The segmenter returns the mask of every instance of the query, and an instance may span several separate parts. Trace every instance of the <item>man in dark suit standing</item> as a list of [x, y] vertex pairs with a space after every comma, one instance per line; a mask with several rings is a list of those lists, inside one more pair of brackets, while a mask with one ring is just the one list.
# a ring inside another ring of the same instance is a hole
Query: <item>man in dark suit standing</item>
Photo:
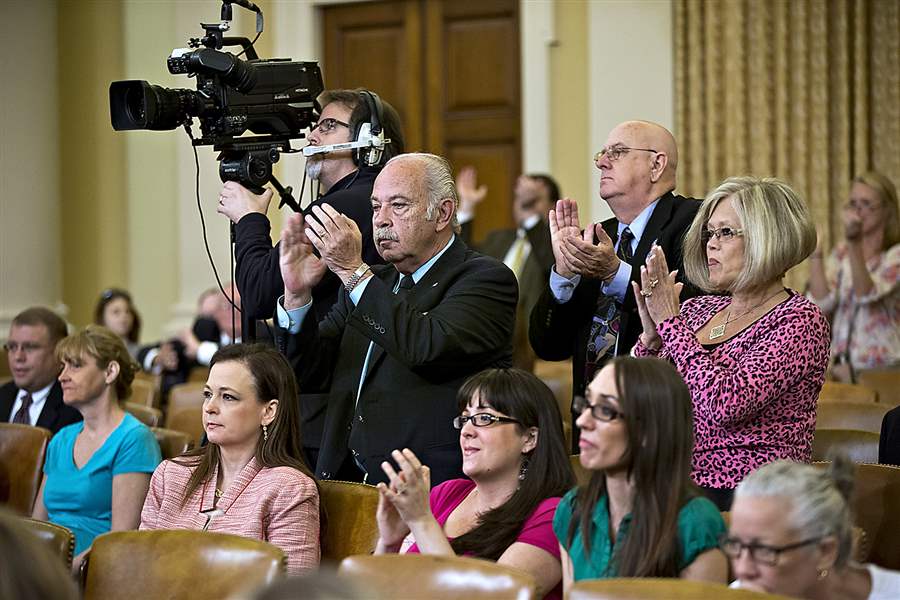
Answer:
[[[449, 166], [443, 158], [428, 154], [406, 154], [391, 159], [376, 179], [372, 194], [373, 234], [379, 254], [389, 265], [370, 267], [361, 259], [361, 236], [354, 222], [327, 205], [313, 208], [311, 217], [291, 215], [281, 235], [281, 269], [286, 291], [278, 306], [279, 341], [294, 365], [301, 390], [329, 392], [324, 434], [315, 472], [320, 478], [362, 480], [372, 483], [387, 480], [380, 466], [394, 449], [411, 448], [430, 469], [432, 485], [461, 475], [460, 435], [452, 426], [452, 418], [460, 413], [455, 394], [467, 377], [488, 367], [509, 367], [518, 288], [513, 273], [499, 261], [473, 252], [455, 235], [458, 199]], [[320, 324], [305, 316], [311, 305], [311, 291], [326, 269], [336, 274], [347, 290]], [[320, 252], [321, 260], [312, 255], [313, 246]]]
[[5, 346], [8, 354], [8, 360], [13, 380], [0, 388], [0, 416], [4, 421], [42, 427], [55, 433], [61, 428], [82, 419], [80, 412], [63, 404], [61, 387], [57, 379], [60, 372], [60, 362], [55, 355], [56, 343], [67, 335], [66, 323], [57, 315], [44, 307], [32, 307], [16, 315], [12, 322], [8, 339]]
[[[699, 207], [699, 201], [675, 195], [677, 156], [675, 140], [671, 133], [660, 125], [644, 121], [628, 121], [610, 131], [605, 147], [594, 157], [601, 176], [599, 193], [613, 211], [614, 218], [580, 229], [576, 204], [570, 199], [560, 200], [550, 215], [550, 227], [555, 263], [542, 295], [531, 314], [530, 339], [537, 356], [546, 360], [564, 360], [573, 357], [573, 394], [580, 395], [601, 366], [613, 356], [628, 354], [642, 331], [631, 282], [640, 280], [640, 270], [652, 245], [660, 245], [673, 268], [682, 273], [682, 240]], [[682, 298], [697, 294], [696, 289], [686, 283]]]
[[547, 215], [561, 196], [557, 182], [547, 174], [523, 174], [517, 178], [512, 200], [512, 214], [516, 227], [490, 231], [482, 243], [476, 245], [472, 240], [472, 227], [478, 205], [484, 198], [488, 191], [484, 185], [477, 187], [477, 173], [473, 167], [464, 167], [457, 176], [457, 188], [460, 199], [459, 219], [462, 239], [479, 252], [503, 261], [515, 273], [519, 286], [519, 298], [513, 344], [513, 365], [528, 371], [533, 371], [535, 356], [528, 338], [529, 315], [545, 287], [554, 259], [547, 219]]

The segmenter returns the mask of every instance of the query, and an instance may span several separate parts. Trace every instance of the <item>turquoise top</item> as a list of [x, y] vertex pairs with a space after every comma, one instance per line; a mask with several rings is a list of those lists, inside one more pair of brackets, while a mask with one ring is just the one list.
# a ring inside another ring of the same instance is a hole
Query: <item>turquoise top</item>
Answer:
[[[558, 506], [554, 519], [553, 526], [557, 538], [572, 560], [574, 580], [617, 577], [615, 566], [610, 563], [617, 546], [625, 537], [632, 517], [630, 513], [623, 518], [614, 544], [610, 541], [608, 499], [605, 495], [598, 500], [594, 512], [590, 555], [586, 557], [580, 525], [576, 529], [571, 546], [567, 543], [569, 525], [573, 515], [573, 505], [576, 489], [568, 491]], [[680, 510], [678, 521], [678, 538], [680, 546], [679, 571], [687, 567], [703, 552], [717, 547], [720, 535], [726, 530], [721, 514], [713, 503], [704, 497], [694, 497]]]
[[111, 530], [112, 484], [115, 475], [134, 472], [151, 474], [161, 461], [160, 449], [153, 432], [127, 412], [122, 421], [80, 469], [75, 465], [73, 454], [75, 440], [84, 427], [83, 421], [64, 427], [50, 441], [44, 468], [46, 478], [43, 500], [50, 521], [69, 529], [74, 533], [76, 555], [91, 545], [95, 537]]

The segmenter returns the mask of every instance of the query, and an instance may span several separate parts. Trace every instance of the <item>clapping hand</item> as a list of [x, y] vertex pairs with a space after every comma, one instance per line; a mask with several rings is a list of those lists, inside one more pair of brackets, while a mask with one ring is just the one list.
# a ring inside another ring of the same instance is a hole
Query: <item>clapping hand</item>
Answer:
[[304, 231], [304, 216], [300, 214], [292, 214], [285, 220], [281, 235], [280, 250], [280, 268], [285, 287], [284, 308], [288, 310], [305, 305], [310, 301], [312, 288], [320, 281], [326, 270], [326, 264], [312, 253], [313, 247]]
[[433, 518], [429, 504], [430, 480], [430, 471], [428, 467], [423, 465], [411, 450], [406, 449], [402, 451], [394, 450], [392, 456], [399, 468], [399, 472], [395, 470], [391, 464], [386, 461], [381, 464], [382, 469], [389, 478], [388, 484], [379, 483], [377, 487], [383, 499], [390, 502], [404, 522], [408, 526], [413, 523], [420, 522], [428, 518]]
[[677, 271], [669, 271], [663, 250], [658, 246], [654, 246], [648, 255], [645, 266], [641, 266], [641, 285], [632, 284], [638, 309], [644, 328], [644, 343], [649, 346], [646, 341], [654, 342], [659, 340], [655, 327], [662, 321], [678, 314], [680, 310], [679, 296], [683, 287], [682, 283], [676, 282]]
[[556, 263], [555, 268], [558, 274], [567, 278], [571, 278], [578, 273], [569, 261], [564, 248], [566, 239], [582, 237], [578, 219], [578, 211], [577, 204], [569, 198], [564, 198], [557, 201], [555, 208], [549, 211], [548, 219], [551, 235], [551, 243]]

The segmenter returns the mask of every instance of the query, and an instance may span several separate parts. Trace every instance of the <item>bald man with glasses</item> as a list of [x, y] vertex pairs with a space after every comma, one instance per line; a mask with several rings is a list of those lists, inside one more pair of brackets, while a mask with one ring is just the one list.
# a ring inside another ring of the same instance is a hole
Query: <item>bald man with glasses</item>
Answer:
[[[559, 200], [549, 219], [555, 264], [550, 273], [549, 281], [530, 316], [529, 338], [536, 355], [541, 359], [555, 361], [573, 359], [573, 394], [580, 397], [595, 373], [614, 356], [628, 354], [642, 331], [631, 282], [640, 282], [640, 270], [652, 245], [661, 245], [673, 268], [681, 272], [683, 236], [701, 205], [697, 200], [675, 195], [677, 156], [676, 141], [669, 131], [658, 124], [645, 121], [627, 121], [611, 131], [603, 148], [593, 157], [601, 175], [599, 193], [615, 216], [601, 223], [579, 224], [577, 204], [570, 199]], [[681, 299], [698, 293], [693, 287], [686, 284]]]

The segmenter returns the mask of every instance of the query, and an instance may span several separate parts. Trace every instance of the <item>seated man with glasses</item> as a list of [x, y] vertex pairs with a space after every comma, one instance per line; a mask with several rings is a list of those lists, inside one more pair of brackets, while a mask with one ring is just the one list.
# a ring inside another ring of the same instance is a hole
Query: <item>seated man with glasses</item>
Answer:
[[[538, 358], [555, 361], [573, 359], [573, 395], [581, 395], [599, 368], [614, 356], [628, 354], [642, 329], [631, 284], [640, 281], [640, 268], [653, 244], [664, 248], [673, 269], [681, 269], [681, 242], [699, 207], [696, 200], [675, 195], [677, 158], [676, 141], [670, 132], [658, 124], [642, 121], [629, 121], [619, 125], [610, 132], [605, 146], [594, 156], [595, 166], [600, 172], [599, 193], [615, 216], [600, 223], [579, 224], [577, 204], [571, 199], [559, 199], [549, 218], [555, 266], [550, 270], [549, 281], [530, 315], [529, 339]], [[693, 296], [694, 289], [687, 285], [683, 297]], [[573, 441], [577, 452], [577, 437]]]
[[853, 487], [854, 465], [844, 456], [835, 456], [828, 469], [787, 461], [778, 461], [762, 467], [750, 475], [737, 487], [732, 508], [729, 533], [721, 539], [721, 548], [729, 557], [736, 580], [731, 586], [779, 595], [812, 600], [884, 600], [900, 598], [900, 573], [869, 564], [864, 565], [851, 562], [852, 538], [852, 519], [849, 502]]
[[[362, 258], [368, 264], [376, 265], [384, 262], [377, 252], [373, 242], [371, 196], [375, 178], [389, 159], [404, 152], [404, 140], [399, 116], [391, 105], [366, 91], [337, 89], [324, 91], [318, 99], [322, 108], [318, 122], [312, 125], [307, 138], [310, 146], [329, 146], [353, 141], [362, 124], [378, 120], [388, 142], [377, 166], [368, 166], [363, 159], [365, 151], [337, 150], [314, 155], [306, 158], [306, 174], [318, 187], [315, 200], [305, 202], [304, 214], [310, 214], [313, 207], [327, 204], [354, 221], [362, 234]], [[272, 244], [270, 220], [265, 215], [273, 195], [270, 189], [257, 197], [236, 182], [226, 182], [220, 193], [218, 211], [235, 223], [235, 278], [242, 300], [242, 319], [245, 325], [245, 338], [251, 341], [247, 324], [256, 319], [265, 320], [274, 316], [276, 303], [284, 288], [279, 265], [279, 247]], [[301, 388], [302, 436], [308, 463], [315, 466], [322, 433], [326, 398], [320, 394], [308, 394]], [[326, 315], [342, 291], [341, 280], [327, 271], [313, 291], [313, 316], [317, 321]], [[303, 205], [304, 201], [302, 188], [297, 200]], [[313, 197], [313, 186], [310, 182], [308, 199]]]
[[560, 552], [552, 528], [553, 516], [561, 496], [575, 483], [565, 447], [559, 409], [552, 391], [534, 375], [518, 369], [490, 369], [474, 375], [460, 389], [457, 398], [461, 414], [452, 420], [458, 430], [464, 473], [470, 479], [450, 479], [430, 489], [430, 471], [411, 450], [395, 451], [392, 456], [399, 469], [385, 461], [381, 466], [389, 481], [378, 485], [380, 496], [377, 517], [380, 535], [376, 548], [376, 554], [400, 552], [408, 535], [413, 543], [406, 552], [439, 555], [464, 555], [487, 559], [531, 573], [537, 582], [539, 595], [546, 598], [562, 598]]
[[10, 370], [14, 379], [0, 388], [0, 421], [43, 427], [55, 433], [62, 427], [83, 420], [79, 412], [63, 403], [61, 386], [57, 379], [62, 366], [55, 356], [56, 343], [67, 335], [67, 327], [63, 319], [47, 308], [33, 307], [25, 310], [14, 317], [5, 347]]

